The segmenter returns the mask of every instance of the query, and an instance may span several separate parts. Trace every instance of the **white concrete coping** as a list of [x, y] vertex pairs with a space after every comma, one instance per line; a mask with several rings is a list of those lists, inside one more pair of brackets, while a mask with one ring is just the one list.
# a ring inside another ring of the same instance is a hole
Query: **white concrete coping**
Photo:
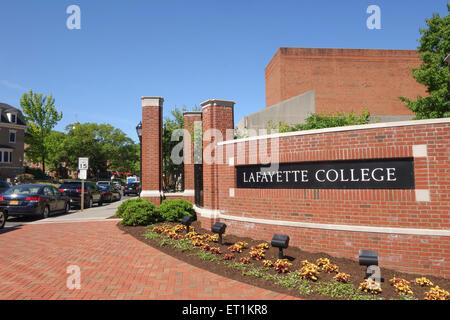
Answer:
[[143, 96], [142, 98], [141, 96], [142, 106], [143, 107], [151, 106], [155, 106], [157, 107], [162, 106], [163, 102], [164, 102], [164, 98], [160, 97], [155, 97]]
[[309, 135], [316, 134], [338, 132], [352, 131], [372, 129], [383, 128], [397, 127], [408, 126], [425, 125], [440, 124], [450, 123], [450, 118], [442, 118], [438, 119], [431, 119], [419, 120], [403, 121], [380, 123], [375, 123], [371, 124], [350, 126], [319, 129], [299, 131], [283, 133], [279, 133], [266, 135], [256, 136], [245, 138], [225, 141], [217, 143], [217, 145], [223, 145], [246, 142], [249, 141], [269, 139], [280, 138], [295, 136]]
[[185, 111], [187, 112], [183, 112], [183, 116], [197, 116], [202, 115], [202, 111]]
[[235, 104], [235, 102], [230, 100], [223, 100], [215, 99], [211, 99], [201, 103], [202, 109], [211, 106], [216, 106], [229, 107], [233, 107]]
[[161, 197], [163, 196], [163, 192], [158, 190], [142, 190], [140, 194], [140, 197]]
[[182, 197], [195, 196], [195, 190], [185, 190], [182, 192], [164, 193], [163, 191], [163, 195], [166, 197]]
[[213, 210], [205, 208], [197, 207], [195, 204], [193, 207], [196, 213], [200, 215], [202, 217], [213, 219], [215, 219], [219, 217], [220, 215], [220, 210]]
[[311, 223], [291, 221], [264, 219], [235, 216], [223, 214], [221, 210], [213, 210], [205, 208], [200, 208], [194, 205], [194, 210], [202, 217], [237, 221], [260, 224], [275, 225], [288, 227], [292, 227], [327, 230], [357, 232], [372, 233], [395, 234], [415, 235], [434, 236], [439, 236], [450, 237], [450, 230], [428, 229], [405, 228], [391, 227], [378, 227], [368, 226], [346, 225]]

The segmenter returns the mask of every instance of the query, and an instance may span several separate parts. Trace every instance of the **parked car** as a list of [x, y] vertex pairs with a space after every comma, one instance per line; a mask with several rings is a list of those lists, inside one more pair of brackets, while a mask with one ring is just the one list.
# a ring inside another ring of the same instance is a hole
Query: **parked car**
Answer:
[[112, 183], [111, 181], [98, 181], [96, 184], [99, 186], [105, 185], [109, 186], [113, 184]]
[[140, 184], [135, 182], [131, 183], [127, 183], [123, 188], [123, 194], [126, 195], [132, 194], [139, 195], [140, 193]]
[[0, 194], [4, 192], [10, 188], [11, 186], [8, 182], [4, 181], [0, 181]]
[[100, 189], [101, 188], [104, 200], [104, 201], [111, 202], [121, 200], [121, 195], [120, 190], [117, 189], [114, 185], [110, 186], [104, 185], [99, 185]]
[[[98, 206], [102, 206], [104, 201], [102, 190], [94, 182], [86, 181], [84, 183], [84, 207], [88, 208], [92, 207], [95, 202]], [[70, 198], [70, 202], [71, 206], [81, 207], [81, 196], [82, 188], [81, 181], [66, 181], [59, 187], [59, 191], [66, 195]]]
[[5, 221], [10, 216], [40, 216], [45, 219], [55, 212], [62, 212], [67, 213], [70, 209], [70, 199], [59, 191], [54, 187], [49, 185], [33, 184], [25, 184], [11, 187], [0, 196], [0, 208], [6, 217]]
[[115, 187], [119, 190], [122, 190], [122, 185], [121, 183], [117, 181], [114, 181], [112, 182], [114, 186], [117, 186]]

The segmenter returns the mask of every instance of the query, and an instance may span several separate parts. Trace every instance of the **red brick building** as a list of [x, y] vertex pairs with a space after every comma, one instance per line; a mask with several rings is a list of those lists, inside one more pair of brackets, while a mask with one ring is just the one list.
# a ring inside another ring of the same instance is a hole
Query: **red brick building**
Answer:
[[315, 90], [315, 109], [317, 114], [327, 111], [360, 112], [362, 107], [366, 107], [372, 115], [385, 116], [414, 116], [406, 107], [399, 99], [399, 95], [414, 98], [418, 95], [425, 95], [426, 91], [424, 86], [418, 84], [412, 76], [411, 68], [422, 64], [417, 51], [409, 50], [340, 49], [297, 48], [279, 48], [265, 70], [266, 94], [266, 108], [286, 100], [312, 90]]

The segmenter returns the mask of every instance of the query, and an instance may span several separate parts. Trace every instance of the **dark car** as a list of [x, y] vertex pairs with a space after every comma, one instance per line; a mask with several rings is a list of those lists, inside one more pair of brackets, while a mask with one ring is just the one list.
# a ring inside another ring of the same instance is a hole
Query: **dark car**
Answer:
[[29, 184], [12, 186], [0, 196], [0, 208], [4, 213], [6, 217], [13, 216], [41, 216], [43, 219], [49, 217], [51, 213], [60, 212], [67, 213], [70, 209], [70, 205], [69, 198], [60, 193], [55, 187], [49, 185]]
[[114, 186], [103, 185], [99, 184], [101, 185], [97, 185], [101, 188], [103, 195], [104, 201], [110, 202], [115, 201], [121, 200], [121, 194], [119, 190]]
[[9, 183], [5, 181], [0, 181], [0, 194], [1, 194], [7, 190], [11, 187]]
[[132, 194], [139, 195], [140, 193], [140, 187], [139, 183], [132, 182], [134, 183], [127, 183], [123, 188], [123, 194], [126, 195]]
[[[104, 198], [101, 190], [94, 182], [86, 181], [84, 183], [84, 208], [88, 208], [92, 207], [95, 202], [99, 207], [104, 203]], [[70, 202], [71, 206], [81, 207], [81, 198], [82, 186], [81, 181], [66, 181], [59, 187], [59, 191], [70, 198]]]

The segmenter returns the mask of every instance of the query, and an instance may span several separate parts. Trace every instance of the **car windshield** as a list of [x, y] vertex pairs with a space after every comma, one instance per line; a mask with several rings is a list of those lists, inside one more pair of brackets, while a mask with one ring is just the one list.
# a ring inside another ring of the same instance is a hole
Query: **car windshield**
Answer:
[[109, 188], [109, 185], [99, 185], [99, 188], [103, 190], [109, 190], [110, 186]]
[[15, 194], [19, 195], [23, 195], [38, 194], [39, 190], [42, 187], [38, 186], [33, 186], [19, 185], [21, 186], [16, 186], [11, 188], [4, 192], [4, 194], [9, 195]]

